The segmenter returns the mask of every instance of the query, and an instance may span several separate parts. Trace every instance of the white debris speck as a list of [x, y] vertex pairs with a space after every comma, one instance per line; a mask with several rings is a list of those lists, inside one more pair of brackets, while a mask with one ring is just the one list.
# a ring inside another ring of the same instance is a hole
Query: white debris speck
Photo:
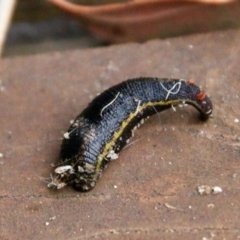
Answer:
[[62, 166], [55, 169], [55, 173], [60, 174], [64, 173], [65, 172], [69, 172], [71, 174], [75, 173], [74, 172], [74, 170], [72, 166], [70, 165], [64, 165], [66, 166]]
[[236, 123], [239, 123], [239, 119], [235, 118], [237, 119], [234, 119], [235, 124]]
[[63, 134], [64, 138], [66, 139], [70, 139], [69, 132], [67, 132]]
[[117, 189], [119, 187], [116, 185], [114, 185], [114, 188]]
[[200, 185], [202, 186], [198, 186], [198, 192], [201, 196], [202, 195], [217, 194], [222, 192], [222, 188], [218, 186], [210, 187], [212, 186], [204, 185]]
[[5, 91], [5, 87], [3, 86], [1, 86], [0, 88], [0, 92], [1, 90], [2, 92]]
[[198, 186], [198, 193], [201, 195], [209, 195], [211, 193], [212, 189], [210, 186], [204, 185], [200, 185], [202, 186]]
[[174, 210], [184, 211], [183, 210], [183, 209], [173, 206], [167, 203], [165, 203], [164, 206], [169, 209]]
[[49, 224], [49, 222], [46, 222], [45, 225], [48, 226]]
[[92, 172], [93, 171], [95, 170], [95, 166], [89, 163], [85, 163], [85, 169]]
[[214, 208], [216, 206], [212, 203], [210, 203], [206, 206], [209, 208]]
[[222, 188], [218, 186], [214, 186], [212, 189], [213, 194], [217, 194], [222, 192]]
[[64, 183], [57, 183], [56, 187], [58, 188], [56, 189], [61, 189], [67, 185], [67, 184], [63, 182]]
[[80, 172], [84, 172], [84, 168], [80, 166], [78, 166], [78, 171]]
[[1, 154], [0, 152], [0, 158], [4, 157], [3, 156], [2, 152]]
[[200, 131], [199, 132], [200, 135], [204, 135], [205, 132], [202, 130]]
[[176, 111], [176, 109], [174, 105], [171, 105], [171, 109], [172, 108], [175, 113]]
[[53, 221], [54, 220], [56, 219], [56, 216], [52, 216], [54, 217], [48, 218]]
[[70, 124], [73, 124], [74, 122], [74, 120], [70, 120]]
[[193, 45], [191, 44], [188, 45], [189, 49], [193, 49]]
[[110, 150], [110, 151], [107, 156], [109, 158], [112, 160], [116, 160], [118, 158], [118, 154], [115, 153], [114, 150]]
[[177, 208], [167, 203], [164, 204], [166, 208], [167, 207], [169, 209], [174, 209], [175, 210]]

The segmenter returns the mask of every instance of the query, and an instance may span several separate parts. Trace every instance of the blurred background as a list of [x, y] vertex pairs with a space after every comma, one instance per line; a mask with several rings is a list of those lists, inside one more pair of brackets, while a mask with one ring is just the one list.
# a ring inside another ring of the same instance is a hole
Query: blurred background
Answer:
[[[68, 49], [91, 47], [101, 45], [101, 42], [94, 38], [90, 33], [79, 26], [76, 21], [72, 19], [48, 2], [44, 0], [33, 1], [31, 0], [22, 0], [14, 2], [13, 11], [2, 52], [2, 57], [7, 57], [21, 55], [26, 55], [54, 51], [58, 51]], [[94, 1], [84, 1], [90, 3]], [[8, 0], [0, 0], [0, 1], [10, 1]], [[0, 8], [2, 7], [0, 3]]]
[[118, 0], [77, 0], [73, 1], [57, 0], [40, 0], [36, 1], [28, 0], [0, 0], [0, 53], [2, 58], [55, 51], [60, 51], [74, 49], [89, 48], [106, 45], [132, 41], [143, 42], [149, 39], [156, 38], [166, 38], [219, 30], [236, 28], [240, 28], [240, 2], [237, 0], [194, 0], [190, 1], [180, 0], [134, 0], [130, 1]]

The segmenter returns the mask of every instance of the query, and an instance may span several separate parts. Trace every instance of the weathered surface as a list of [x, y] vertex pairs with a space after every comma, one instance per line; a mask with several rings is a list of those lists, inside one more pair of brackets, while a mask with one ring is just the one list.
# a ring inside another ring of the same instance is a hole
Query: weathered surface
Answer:
[[[91, 50], [58, 53], [3, 60], [0, 65], [0, 77], [1, 81], [0, 92], [0, 153], [1, 173], [0, 180], [1, 228], [0, 239], [171, 239], [237, 239], [240, 235], [240, 124], [239, 96], [240, 86], [240, 49], [239, 45], [240, 31], [221, 32], [162, 41], [158, 40], [142, 44], [129, 44]], [[50, 164], [56, 162], [62, 135], [69, 126], [69, 121], [77, 115], [98, 92], [125, 79], [140, 76], [149, 76], [183, 78], [194, 78], [197, 84], [201, 85], [212, 98], [214, 105], [214, 117], [205, 123], [199, 122], [197, 112], [190, 107], [182, 109], [177, 108], [177, 112], [167, 111], [152, 118], [137, 132], [132, 144], [121, 153], [119, 159], [109, 165], [93, 191], [83, 194], [75, 192], [71, 187], [58, 191], [49, 190], [41, 179], [48, 176], [52, 171]], [[222, 194], [201, 196], [196, 191], [199, 185], [220, 186], [223, 190]]]

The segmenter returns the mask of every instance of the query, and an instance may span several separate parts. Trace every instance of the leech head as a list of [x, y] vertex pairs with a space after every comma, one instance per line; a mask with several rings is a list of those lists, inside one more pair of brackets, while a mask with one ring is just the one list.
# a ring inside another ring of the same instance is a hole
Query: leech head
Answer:
[[204, 115], [202, 116], [205, 120], [206, 119], [211, 115], [213, 107], [212, 108], [212, 103], [210, 99], [205, 93], [206, 92], [200, 91], [196, 96], [196, 100], [202, 111]]

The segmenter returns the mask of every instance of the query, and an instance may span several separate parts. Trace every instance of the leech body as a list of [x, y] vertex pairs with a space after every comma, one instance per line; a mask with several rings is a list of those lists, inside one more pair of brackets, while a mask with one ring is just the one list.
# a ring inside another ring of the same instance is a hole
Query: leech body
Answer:
[[152, 115], [172, 107], [182, 104], [188, 104], [193, 106], [199, 111], [202, 118], [206, 120], [212, 112], [212, 105], [211, 101], [203, 91], [197, 86], [192, 83], [184, 80], [174, 79], [170, 80], [166, 79], [150, 78], [139, 78], [125, 81], [105, 91], [94, 99], [89, 105], [75, 120], [66, 133], [62, 143], [60, 155], [60, 162], [52, 177], [52, 182], [47, 185], [59, 189], [70, 183], [77, 191], [89, 191], [94, 187], [103, 170], [111, 160], [117, 159], [120, 151], [129, 141], [133, 134], [133, 130], [147, 118]]

